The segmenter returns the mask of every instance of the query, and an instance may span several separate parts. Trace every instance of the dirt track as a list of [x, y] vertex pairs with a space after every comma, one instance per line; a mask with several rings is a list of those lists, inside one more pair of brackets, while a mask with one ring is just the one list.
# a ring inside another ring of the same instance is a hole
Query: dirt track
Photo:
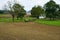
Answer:
[[47, 25], [39, 24], [32, 22], [25, 23], [19, 22], [21, 23], [0, 23], [0, 40], [60, 40], [60, 27], [51, 26]]

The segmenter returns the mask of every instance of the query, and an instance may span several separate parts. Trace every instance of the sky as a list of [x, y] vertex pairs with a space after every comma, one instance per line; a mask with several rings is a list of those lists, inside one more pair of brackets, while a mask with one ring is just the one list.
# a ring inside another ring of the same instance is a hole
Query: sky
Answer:
[[[31, 10], [33, 6], [34, 7], [35, 5], [39, 5], [43, 7], [44, 5], [45, 4], [49, 1], [51, 0], [16, 0], [16, 2], [22, 5], [23, 7], [24, 5], [24, 9], [27, 11]], [[6, 5], [8, 1], [11, 1], [13, 4], [14, 0], [0, 0], [0, 10], [4, 9], [4, 5]], [[58, 4], [60, 4], [60, 0], [53, 0]]]

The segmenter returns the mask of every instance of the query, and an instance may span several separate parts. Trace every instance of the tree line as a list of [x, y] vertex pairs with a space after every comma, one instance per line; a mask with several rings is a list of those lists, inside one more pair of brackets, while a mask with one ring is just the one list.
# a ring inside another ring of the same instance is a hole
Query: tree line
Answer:
[[[35, 18], [39, 19], [39, 17], [41, 14], [45, 14], [46, 18], [50, 18], [50, 20], [55, 20], [55, 18], [60, 18], [60, 6], [58, 4], [57, 5], [55, 1], [51, 0], [45, 4], [44, 7], [42, 7], [38, 5], [39, 6], [34, 6], [31, 10], [31, 17], [35, 17]], [[14, 22], [14, 18], [16, 15], [18, 21], [19, 18], [23, 18], [26, 13], [26, 9], [25, 11], [24, 6], [22, 6], [18, 3], [14, 3], [13, 6], [9, 1], [8, 3], [8, 7], [10, 8], [6, 9], [10, 14], [11, 14], [13, 22]]]
[[37, 6], [36, 8], [36, 6], [32, 8], [31, 12], [32, 16], [33, 17], [40, 18], [38, 17], [42, 14], [45, 14], [46, 16], [46, 18], [50, 18], [50, 20], [55, 20], [55, 18], [59, 18], [60, 16], [60, 6], [57, 4], [55, 4], [57, 3], [52, 0], [51, 0], [45, 4], [43, 8], [41, 6]]

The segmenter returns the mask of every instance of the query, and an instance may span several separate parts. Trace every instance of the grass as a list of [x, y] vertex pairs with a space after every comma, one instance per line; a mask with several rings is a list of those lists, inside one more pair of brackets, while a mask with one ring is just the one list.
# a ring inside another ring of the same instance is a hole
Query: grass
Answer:
[[60, 27], [49, 27], [51, 26], [47, 27], [47, 25], [35, 24], [37, 23], [32, 22], [24, 23], [26, 22], [21, 22], [19, 23], [0, 23], [0, 40], [59, 40], [60, 39], [59, 34], [60, 36]]
[[[0, 22], [13, 22], [12, 19], [13, 18], [0, 18]], [[23, 20], [22, 19], [16, 20], [18, 19], [14, 18], [14, 22], [23, 22]]]
[[[9, 14], [0, 14], [0, 22], [12, 22], [12, 16]], [[26, 17], [22, 19], [20, 17], [18, 21], [16, 17], [14, 19], [14, 22], [24, 22], [25, 20], [28, 21], [32, 21], [33, 19], [33, 22], [35, 18], [30, 17]]]
[[[60, 26], [60, 20], [52, 21], [44, 20], [38, 19], [36, 20], [35, 21], [36, 23], [45, 24], [49, 25]], [[14, 22], [24, 22], [25, 19], [27, 19], [28, 22], [33, 20], [34, 21], [34, 19], [33, 18], [25, 18], [17, 20], [15, 17]], [[0, 22], [13, 22], [12, 19], [13, 18], [0, 18]]]
[[49, 25], [60, 26], [60, 20], [51, 21], [47, 20], [43, 20], [39, 19], [35, 21], [36, 23], [45, 24]]
[[[14, 18], [14, 22], [20, 22], [29, 21], [27, 22], [31, 21], [35, 21], [36, 23], [45, 24], [49, 25], [60, 26], [60, 20], [53, 21], [45, 20], [38, 19], [30, 17], [27, 17], [22, 19], [16, 20], [18, 19]], [[12, 22], [12, 18], [10, 14], [0, 14], [0, 22]]]

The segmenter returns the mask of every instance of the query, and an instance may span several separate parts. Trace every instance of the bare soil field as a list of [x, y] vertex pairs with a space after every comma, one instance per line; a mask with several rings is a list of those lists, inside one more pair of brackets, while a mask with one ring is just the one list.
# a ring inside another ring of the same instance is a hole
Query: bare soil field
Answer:
[[0, 40], [60, 40], [60, 27], [47, 25], [39, 24], [33, 22], [29, 22], [25, 23], [26, 22], [20, 22], [18, 23], [0, 23]]

